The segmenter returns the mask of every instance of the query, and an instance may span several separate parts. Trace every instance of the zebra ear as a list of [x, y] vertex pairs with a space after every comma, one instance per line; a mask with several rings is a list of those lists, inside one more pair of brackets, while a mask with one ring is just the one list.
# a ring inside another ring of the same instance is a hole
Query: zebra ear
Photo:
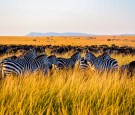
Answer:
[[106, 59], [111, 58], [109, 54], [105, 52], [105, 53], [102, 54], [103, 58]]
[[87, 54], [88, 52], [88, 50], [85, 50], [84, 53]]
[[35, 52], [36, 51], [35, 48], [32, 48], [28, 51], [32, 51]]

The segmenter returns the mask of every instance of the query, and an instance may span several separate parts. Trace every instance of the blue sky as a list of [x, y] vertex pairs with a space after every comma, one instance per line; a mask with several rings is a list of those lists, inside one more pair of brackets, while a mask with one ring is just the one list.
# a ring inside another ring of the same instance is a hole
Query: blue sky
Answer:
[[127, 33], [131, 34], [135, 33], [135, 0], [0, 0], [0, 35], [24, 35], [30, 32], [81, 32], [95, 34], [123, 34]]

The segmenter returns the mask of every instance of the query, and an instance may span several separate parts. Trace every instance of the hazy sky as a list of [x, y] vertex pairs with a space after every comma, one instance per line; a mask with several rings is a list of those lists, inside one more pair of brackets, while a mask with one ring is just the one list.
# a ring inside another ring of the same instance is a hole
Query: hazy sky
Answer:
[[30, 32], [81, 32], [95, 34], [115, 34], [130, 33], [128, 34], [134, 33], [135, 35], [135, 0], [0, 0], [0, 35], [24, 35]]

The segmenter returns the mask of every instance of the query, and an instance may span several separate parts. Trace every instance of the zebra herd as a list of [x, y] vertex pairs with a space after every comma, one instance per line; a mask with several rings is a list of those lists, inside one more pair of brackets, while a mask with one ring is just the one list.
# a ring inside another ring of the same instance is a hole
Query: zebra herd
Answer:
[[2, 77], [6, 77], [5, 76], [13, 74], [13, 75], [22, 76], [27, 73], [30, 74], [33, 72], [40, 70], [44, 72], [46, 74], [51, 70], [53, 66], [51, 65], [55, 65], [56, 70], [57, 69], [61, 69], [69, 67], [73, 68], [75, 64], [80, 58], [80, 53], [78, 52], [72, 55], [71, 58], [65, 59], [67, 58], [56, 58], [56, 56], [55, 55], [47, 56], [46, 54], [38, 55], [37, 54], [35, 49], [32, 49], [19, 56], [18, 57], [14, 56], [3, 59], [0, 64], [1, 65], [0, 69], [1, 68]]
[[22, 76], [25, 74], [23, 73], [29, 73], [35, 71], [36, 69], [40, 69], [44, 64], [45, 66], [45, 70], [47, 69], [46, 65], [49, 65], [49, 62], [47, 57], [45, 56], [47, 55], [43, 55], [37, 56], [36, 51], [33, 49], [29, 50], [31, 51], [25, 52], [25, 54], [19, 56], [14, 58], [10, 57], [2, 60], [1, 63], [1, 69], [2, 77], [4, 77], [8, 75], [9, 74], [17, 75]]
[[[0, 69], [1, 68], [2, 77], [4, 77], [10, 74], [16, 75], [18, 76], [22, 76], [27, 73], [30, 74], [34, 72], [39, 70], [45, 72], [43, 73], [48, 74], [49, 71], [52, 70], [53, 66], [52, 66], [53, 64], [55, 69], [73, 68], [74, 68], [75, 65], [77, 61], [78, 63], [79, 69], [83, 69], [84, 70], [90, 67], [99, 72], [108, 71], [106, 72], [113, 71], [114, 71], [118, 69], [118, 62], [114, 59], [107, 53], [103, 53], [103, 54], [97, 57], [93, 54], [90, 52], [86, 52], [85, 56], [83, 57], [82, 58], [80, 52], [78, 52], [74, 54], [69, 58], [55, 57], [57, 56], [53, 55], [47, 56], [46, 54], [38, 55], [35, 49], [32, 49], [28, 51], [19, 56], [18, 57], [14, 56], [7, 58], [3, 59], [0, 64], [1, 65]], [[121, 66], [122, 69], [128, 67], [126, 66]]]
[[[85, 55], [85, 57], [81, 59], [80, 64], [80, 68], [81, 68], [85, 69], [89, 67], [90, 64], [91, 68], [94, 68], [92, 69], [96, 70], [100, 72], [107, 71], [113, 71], [117, 69], [118, 69], [118, 63], [115, 59], [111, 58], [109, 54], [105, 53], [104, 53], [101, 55], [97, 57], [93, 54], [91, 52], [87, 52]], [[89, 64], [88, 63], [89, 61]]]

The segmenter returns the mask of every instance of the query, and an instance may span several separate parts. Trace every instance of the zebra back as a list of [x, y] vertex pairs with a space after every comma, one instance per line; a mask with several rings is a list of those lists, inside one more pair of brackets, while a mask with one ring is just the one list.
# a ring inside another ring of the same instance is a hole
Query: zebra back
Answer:
[[41, 55], [37, 57], [32, 61], [30, 65], [31, 65], [31, 70], [34, 71], [38, 70], [42, 70], [48, 73], [49, 67], [50, 63], [51, 64], [49, 59], [46, 55], [42, 54], [44, 55]]
[[103, 54], [98, 56], [95, 60], [95, 63], [99, 64], [103, 62], [104, 60], [111, 59], [110, 55], [107, 53], [103, 53]]
[[78, 52], [74, 54], [69, 58], [57, 58], [57, 61], [55, 67], [57, 69], [69, 68], [73, 68], [75, 65], [76, 61], [78, 61], [81, 57], [79, 52]]
[[95, 60], [94, 64], [96, 69], [100, 71], [103, 70], [103, 71], [106, 70], [107, 71], [114, 70], [118, 69], [118, 63], [115, 59], [111, 58], [109, 54], [105, 53], [101, 54], [103, 55], [98, 56]]
[[81, 59], [81, 57], [80, 52], [78, 52], [76, 53], [71, 56], [71, 59], [75, 62]]
[[17, 58], [17, 56], [13, 56], [5, 58], [0, 62], [2, 63], [7, 61], [16, 60]]
[[26, 61], [31, 61], [31, 60], [36, 58], [37, 56], [36, 50], [34, 49], [30, 49], [29, 51], [24, 54], [24, 59], [28, 60]]

